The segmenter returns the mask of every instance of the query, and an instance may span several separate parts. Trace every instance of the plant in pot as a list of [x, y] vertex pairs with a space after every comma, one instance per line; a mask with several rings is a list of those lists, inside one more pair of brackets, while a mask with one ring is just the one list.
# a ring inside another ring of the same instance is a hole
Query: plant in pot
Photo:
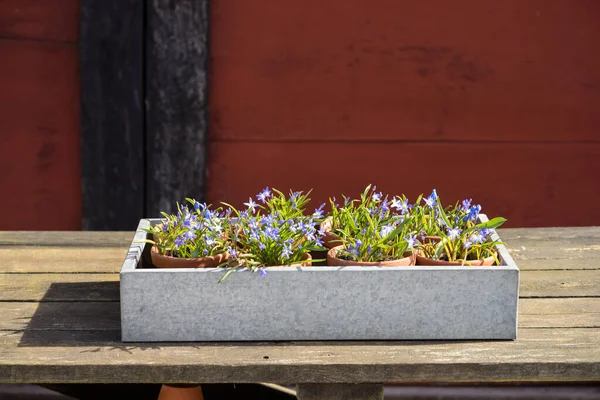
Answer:
[[[331, 225], [336, 238], [331, 240], [330, 249], [327, 254], [327, 264], [338, 266], [360, 265], [365, 266], [388, 266], [415, 265], [414, 245], [417, 243], [413, 220], [408, 214], [409, 206], [405, 197], [394, 197], [391, 202], [381, 193], [374, 192], [376, 188], [369, 185], [361, 195], [360, 200], [356, 201], [345, 198], [344, 206], [338, 207], [332, 199]], [[391, 208], [396, 208], [397, 213]]]
[[192, 209], [185, 205], [177, 204], [178, 213], [174, 214], [161, 213], [165, 221], [151, 228], [144, 230], [153, 237], [145, 241], [152, 245], [151, 256], [153, 265], [158, 268], [207, 268], [216, 267], [231, 258], [228, 252], [228, 241], [227, 232], [231, 223], [228, 215], [229, 211], [223, 212], [222, 208], [211, 210], [210, 206], [188, 198], [187, 201], [191, 203]]
[[492, 238], [496, 228], [500, 226], [507, 220], [505, 218], [497, 217], [485, 222], [477, 222], [481, 208], [480, 204], [471, 206], [471, 199], [463, 200], [460, 204], [444, 209], [439, 198], [434, 190], [430, 196], [425, 199], [425, 205], [413, 207], [413, 215], [417, 221], [427, 221], [420, 224], [419, 242], [417, 246], [417, 265], [460, 265], [479, 266], [499, 264], [496, 247], [499, 244], [504, 244], [500, 241]]
[[335, 197], [329, 199], [331, 210], [321, 223], [320, 227], [325, 233], [323, 240], [325, 245], [328, 249], [338, 246], [342, 244], [340, 236], [343, 232], [348, 237], [361, 232], [362, 228], [370, 223], [370, 212], [365, 214], [364, 210], [373, 210], [378, 209], [379, 217], [392, 217], [397, 218], [408, 214], [412, 206], [408, 201], [405, 196], [396, 196], [390, 201], [380, 193], [376, 193], [376, 186], [368, 185], [358, 199], [352, 199], [343, 195], [344, 202], [342, 206], [337, 204]]
[[233, 221], [227, 231], [230, 259], [221, 266], [229, 269], [219, 282], [223, 281], [234, 271], [241, 268], [246, 268], [252, 271], [258, 271], [262, 277], [267, 275], [266, 267], [281, 266], [308, 266], [312, 265], [311, 251], [324, 251], [322, 237], [324, 232], [317, 230], [314, 216], [304, 215], [305, 207], [309, 200], [308, 195], [310, 191], [306, 194], [291, 191], [289, 197], [274, 188], [272, 192], [268, 187], [257, 195], [257, 203], [251, 197], [246, 204], [247, 209], [240, 211], [227, 203]]

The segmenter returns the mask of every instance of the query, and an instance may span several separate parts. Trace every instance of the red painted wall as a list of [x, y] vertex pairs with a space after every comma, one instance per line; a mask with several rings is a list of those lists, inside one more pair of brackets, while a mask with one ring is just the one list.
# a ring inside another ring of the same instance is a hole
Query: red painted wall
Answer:
[[2, 213], [0, 220], [0, 230], [76, 230], [81, 228], [81, 192], [79, 134], [79, 88], [77, 43], [79, 4], [77, 0], [5, 0], [0, 2], [0, 103], [0, 209]]
[[[404, 192], [412, 198], [435, 187], [447, 203], [468, 196], [483, 204], [487, 214], [507, 216], [509, 226], [600, 225], [600, 209], [593, 204], [600, 192], [596, 177], [600, 175], [600, 112], [600, 56], [596, 50], [600, 41], [600, 2], [593, 0], [454, 0], [378, 0], [376, 7], [371, 0], [308, 0], [295, 4], [273, 0], [218, 0], [211, 3], [210, 127], [208, 201], [229, 201], [237, 205], [266, 186], [313, 191], [314, 207], [333, 195], [358, 193], [369, 182], [388, 192]], [[7, 0], [0, 2], [0, 179], [2, 186], [0, 229], [81, 229], [81, 192], [79, 138], [79, 88], [77, 44], [79, 4], [78, 0]]]
[[472, 196], [488, 214], [508, 217], [507, 226], [600, 225], [600, 208], [593, 205], [600, 192], [597, 178], [600, 174], [600, 54], [596, 51], [600, 42], [600, 2], [593, 0], [453, 0], [386, 0], [304, 1], [293, 4], [276, 0], [220, 0], [212, 3], [209, 183], [209, 202], [230, 201], [237, 205], [267, 185], [284, 190], [313, 190], [315, 207], [331, 195], [359, 193], [368, 183], [377, 184], [384, 192], [405, 193], [412, 198], [435, 187], [445, 203]]

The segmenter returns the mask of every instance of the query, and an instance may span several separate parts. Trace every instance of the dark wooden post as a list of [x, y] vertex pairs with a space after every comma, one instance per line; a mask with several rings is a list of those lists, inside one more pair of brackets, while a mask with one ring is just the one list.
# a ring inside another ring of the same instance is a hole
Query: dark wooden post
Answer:
[[144, 28], [144, 3], [137, 0], [108, 1], [104, 0], [81, 0], [80, 55], [81, 115], [81, 152], [83, 207], [83, 230], [134, 230], [144, 212], [145, 181], [144, 176], [144, 118], [143, 109], [144, 95], [143, 78]]
[[204, 200], [207, 129], [208, 37], [209, 15], [208, 0], [153, 0], [148, 3], [147, 15], [146, 90], [146, 128], [147, 153], [146, 174], [147, 178], [146, 217], [160, 217], [159, 211], [173, 212], [176, 202], [184, 202], [186, 197], [192, 197], [200, 201]]

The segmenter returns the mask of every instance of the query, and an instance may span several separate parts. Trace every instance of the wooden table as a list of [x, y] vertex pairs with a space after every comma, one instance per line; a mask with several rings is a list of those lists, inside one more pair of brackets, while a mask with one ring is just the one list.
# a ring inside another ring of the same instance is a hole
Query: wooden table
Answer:
[[[600, 227], [574, 228], [500, 229], [499, 233], [521, 269], [518, 341], [379, 342], [241, 343], [207, 343], [125, 344], [120, 342], [119, 270], [134, 232], [0, 232], [0, 383], [241, 383], [258, 382], [297, 383], [301, 399], [381, 398], [382, 382], [422, 384], [441, 383], [555, 382], [600, 382]], [[360, 396], [350, 398], [350, 391]]]

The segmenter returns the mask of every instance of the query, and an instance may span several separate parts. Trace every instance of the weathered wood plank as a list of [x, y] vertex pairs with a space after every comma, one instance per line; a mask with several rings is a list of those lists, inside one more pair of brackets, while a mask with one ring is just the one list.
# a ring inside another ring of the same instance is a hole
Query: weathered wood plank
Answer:
[[549, 316], [557, 314], [571, 314], [575, 313], [584, 314], [600, 313], [600, 297], [596, 298], [549, 298], [519, 299], [519, 316], [528, 315], [540, 315]]
[[2, 318], [0, 322], [0, 330], [19, 331], [17, 330], [35, 331], [40, 330], [44, 331], [53, 330], [59, 331], [70, 330], [85, 330], [89, 331], [120, 330], [120, 303], [116, 302], [44, 302], [40, 303], [34, 302], [0, 302], [0, 314]]
[[55, 0], [51, 2], [44, 0], [2, 0], [0, 4], [0, 37], [7, 38], [75, 42], [78, 37], [79, 0]]
[[148, 3], [147, 18], [148, 37], [146, 58], [147, 68], [146, 102], [147, 106], [147, 165], [146, 174], [148, 182], [146, 215], [150, 217], [160, 217], [160, 211], [171, 212], [175, 210], [177, 202], [185, 202], [185, 197], [191, 197], [203, 202], [205, 187], [208, 94], [208, 31], [209, 27], [208, 0], [182, 0], [176, 1], [157, 0]]
[[[118, 286], [119, 274], [106, 274], [102, 273], [90, 274], [22, 274], [6, 273], [0, 275], [0, 300], [21, 301], [76, 301], [94, 301], [98, 300], [109, 301], [115, 301], [119, 299]], [[579, 271], [521, 271], [520, 297], [548, 297], [552, 298], [571, 297], [600, 297], [600, 275], [596, 271], [583, 270]]]
[[63, 231], [59, 232], [53, 231], [0, 231], [0, 246], [5, 246], [9, 245], [16, 246], [53, 246], [114, 247], [121, 247], [126, 251], [134, 237], [134, 231], [117, 231], [107, 232], [85, 231]]
[[46, 246], [42, 247], [26, 246], [0, 246], [0, 272], [27, 273], [71, 273], [75, 272], [96, 273], [118, 273], [126, 256], [127, 249], [123, 247], [102, 247]]
[[84, 344], [76, 336], [90, 336], [90, 332], [67, 332], [78, 346], [69, 345], [64, 342], [53, 343], [53, 338], [64, 338], [65, 332], [55, 332], [54, 337], [45, 332], [35, 332], [43, 341], [22, 343], [25, 332], [0, 332], [0, 348], [4, 349], [0, 362], [0, 383], [31, 382], [96, 382], [115, 383], [136, 382], [140, 383], [249, 382], [311, 383], [316, 382], [419, 382], [543, 382], [600, 381], [600, 329], [522, 329], [517, 341], [407, 342], [338, 342], [223, 344], [213, 343], [179, 344], [175, 343], [125, 344], [115, 341], [115, 333], [98, 331], [93, 335], [106, 337], [104, 343]]
[[521, 269], [600, 269], [600, 227], [579, 227], [577, 228], [547, 228], [525, 229], [500, 229], [499, 233], [509, 249]]
[[[38, 330], [86, 330], [90, 331], [101, 330], [120, 330], [120, 304], [116, 302], [23, 302], [13, 301], [11, 302], [0, 302], [0, 330], [25, 330], [29, 331]], [[574, 299], [520, 299], [519, 304], [519, 328], [575, 328], [600, 327], [600, 298], [578, 298]]]
[[118, 301], [120, 297], [119, 288], [119, 274], [0, 274], [0, 301]]
[[519, 313], [518, 320], [519, 328], [544, 328], [577, 327], [581, 328], [600, 327], [600, 298], [546, 298], [542, 299], [519, 299]]
[[[336, 142], [328, 143], [294, 142], [212, 142], [209, 146], [209, 154], [219, 154], [209, 158], [209, 168], [207, 202], [213, 204], [225, 201], [239, 207], [266, 185], [285, 191], [290, 189], [307, 191], [312, 188], [311, 199], [316, 207], [333, 195], [339, 199], [342, 194], [355, 197], [364, 190], [366, 183], [374, 183], [385, 193], [404, 193], [412, 200], [425, 191], [427, 196], [432, 188], [436, 188], [444, 204], [451, 204], [466, 197], [472, 197], [474, 201], [483, 205], [483, 211], [490, 217], [500, 215], [507, 218], [507, 227], [544, 226], [571, 226], [588, 225], [600, 220], [600, 208], [588, 207], [571, 207], [568, 212], [556, 212], [556, 204], [570, 204], [573, 200], [572, 187], [578, 187], [578, 198], [596, 198], [598, 194], [597, 176], [600, 176], [600, 163], [595, 162], [600, 156], [600, 144], [531, 144], [439, 143], [432, 145], [420, 143], [360, 143]], [[419, 165], [428, 160], [446, 160], [448, 155], [458, 153], [464, 155], [452, 160], [452, 168], [469, 172], [469, 180], [459, 173], [440, 181], [436, 167], [420, 167], [419, 179], [397, 179], [392, 170], [391, 175], [382, 174], [381, 160], [397, 160], [401, 154], [403, 165]], [[472, 185], [474, 181], [489, 182], [489, 172], [484, 168], [472, 168], [473, 165], [483, 165], [488, 162], [490, 153], [498, 159], [512, 160], [502, 167], [501, 176], [519, 179], [496, 179], [493, 185]], [[307, 163], [307, 155], [326, 155], [326, 165], [339, 172], [334, 180], [317, 178], [324, 170], [323, 162]], [[514, 190], [515, 185], [526, 185], [528, 196]], [[352, 166], [352, 173], [342, 173], [347, 166]], [[247, 179], [248, 176], [259, 176], [261, 180]]]
[[592, 296], [600, 296], [600, 273], [596, 270], [581, 270], [559, 271], [521, 271], [520, 276], [520, 286], [519, 297], [569, 297]]
[[144, 2], [133, 0], [122, 0], [115, 2], [100, 0], [81, 0], [80, 80], [82, 97], [81, 142], [83, 205], [83, 228], [90, 230], [133, 230], [144, 213], [144, 162], [143, 63], [143, 34]]
[[[511, 228], [499, 229], [499, 234], [522, 270], [545, 269], [600, 269], [600, 247], [595, 243], [600, 243], [600, 227], [578, 227], [576, 228]], [[78, 232], [10, 231], [0, 231], [0, 250], [9, 245], [18, 246], [59, 246], [106, 247], [111, 246], [122, 247], [125, 252], [134, 235], [134, 231], [98, 232], [83, 231]], [[17, 251], [17, 248], [5, 251]]]

